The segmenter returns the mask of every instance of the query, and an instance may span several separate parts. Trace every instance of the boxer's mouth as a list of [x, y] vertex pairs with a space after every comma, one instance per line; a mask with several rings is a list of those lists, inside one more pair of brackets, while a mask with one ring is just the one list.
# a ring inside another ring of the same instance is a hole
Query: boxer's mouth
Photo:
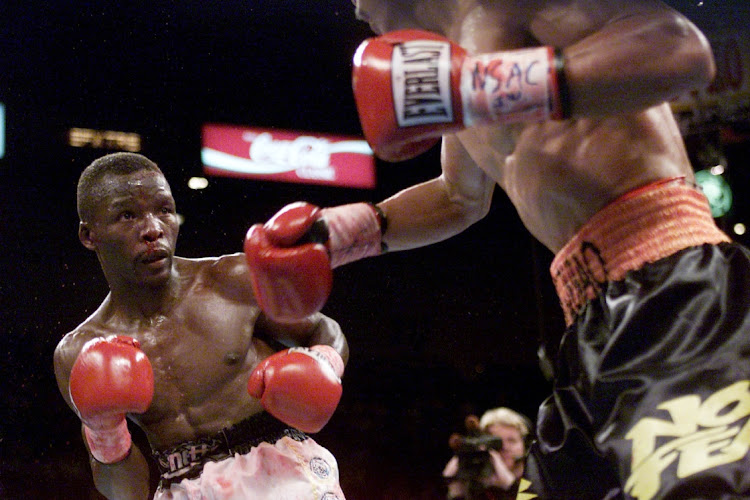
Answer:
[[140, 262], [144, 264], [151, 264], [159, 262], [169, 257], [169, 252], [163, 249], [152, 249], [154, 250], [149, 250], [141, 255]]

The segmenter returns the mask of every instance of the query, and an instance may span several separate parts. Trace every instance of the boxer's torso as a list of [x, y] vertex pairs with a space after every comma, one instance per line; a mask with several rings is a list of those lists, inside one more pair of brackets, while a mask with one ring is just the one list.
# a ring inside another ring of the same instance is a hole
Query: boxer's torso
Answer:
[[131, 415], [145, 431], [152, 446], [158, 449], [201, 436], [211, 435], [226, 427], [262, 410], [258, 401], [247, 394], [247, 381], [251, 371], [259, 361], [274, 352], [267, 343], [255, 337], [254, 327], [260, 312], [249, 289], [238, 289], [223, 280], [221, 259], [237, 259], [234, 255], [215, 259], [175, 259], [175, 279], [179, 280], [178, 291], [172, 303], [164, 304], [159, 313], [146, 317], [128, 317], [107, 301], [82, 327], [96, 336], [114, 334], [128, 335], [138, 339], [154, 370], [155, 384], [154, 398], [148, 411], [142, 415]]

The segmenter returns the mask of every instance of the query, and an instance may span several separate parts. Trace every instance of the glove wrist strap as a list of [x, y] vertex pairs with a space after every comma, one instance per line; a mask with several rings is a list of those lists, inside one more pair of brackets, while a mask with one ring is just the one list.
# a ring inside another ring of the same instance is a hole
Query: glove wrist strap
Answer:
[[564, 60], [560, 51], [548, 46], [515, 50], [470, 56], [465, 59], [461, 71], [461, 93], [463, 105], [463, 122], [466, 127], [495, 123], [540, 122], [552, 119], [564, 119], [570, 116], [570, 99], [563, 69]]
[[84, 424], [84, 431], [92, 456], [98, 461], [105, 464], [112, 464], [124, 460], [129, 454], [132, 445], [131, 436], [127, 425], [127, 421], [123, 418], [121, 422], [115, 427], [110, 429], [95, 430]]
[[344, 371], [344, 362], [340, 354], [332, 347], [328, 345], [317, 345], [310, 347], [310, 350], [319, 353], [332, 367], [337, 377], [342, 378]]
[[328, 248], [333, 268], [367, 257], [380, 255], [385, 249], [381, 238], [385, 227], [385, 214], [374, 205], [367, 203], [358, 203], [323, 209], [321, 213], [326, 222], [329, 233]]

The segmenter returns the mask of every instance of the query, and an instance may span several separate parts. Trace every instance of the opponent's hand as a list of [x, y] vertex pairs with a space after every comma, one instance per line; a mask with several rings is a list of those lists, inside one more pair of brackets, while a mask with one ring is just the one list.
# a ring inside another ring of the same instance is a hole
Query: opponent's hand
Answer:
[[84, 425], [84, 430], [91, 453], [99, 461], [105, 463], [113, 463], [124, 459], [130, 450], [131, 438], [125, 417], [125, 413], [144, 413], [148, 408], [153, 398], [154, 382], [152, 367], [146, 355], [141, 351], [138, 341], [128, 336], [114, 336], [92, 339], [83, 346], [71, 370], [69, 385], [71, 399]]
[[381, 238], [384, 216], [372, 205], [361, 203], [323, 209], [303, 201], [286, 206], [263, 225], [257, 224], [250, 228], [245, 239], [244, 249], [256, 298], [261, 309], [270, 317], [278, 321], [297, 321], [321, 310], [330, 294], [332, 287], [332, 268], [367, 256], [380, 254], [382, 246]]
[[304, 432], [313, 433], [320, 431], [331, 418], [340, 400], [342, 393], [341, 377], [345, 366], [340, 356], [331, 346], [314, 346], [310, 348], [291, 348], [274, 354], [264, 360], [253, 370], [248, 381], [247, 391], [250, 395], [261, 400], [263, 407], [272, 415], [283, 422]]
[[433, 33], [417, 30], [399, 30], [364, 41], [355, 53], [353, 67], [353, 89], [361, 123], [365, 137], [377, 156], [388, 161], [402, 161], [421, 154], [437, 143], [442, 135], [475, 125], [566, 118], [568, 104], [562, 69], [562, 58], [550, 47], [540, 47], [473, 56], [468, 56], [465, 50], [448, 39]]

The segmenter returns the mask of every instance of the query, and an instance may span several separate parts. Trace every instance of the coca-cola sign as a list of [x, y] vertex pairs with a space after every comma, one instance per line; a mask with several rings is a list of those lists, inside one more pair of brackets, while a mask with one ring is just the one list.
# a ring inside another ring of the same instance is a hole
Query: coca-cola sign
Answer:
[[207, 124], [202, 127], [202, 161], [205, 173], [209, 175], [238, 177], [287, 182], [322, 184], [360, 188], [375, 188], [375, 165], [372, 151], [365, 141], [360, 138], [319, 134], [310, 134], [293, 131], [252, 128], [229, 125]]

